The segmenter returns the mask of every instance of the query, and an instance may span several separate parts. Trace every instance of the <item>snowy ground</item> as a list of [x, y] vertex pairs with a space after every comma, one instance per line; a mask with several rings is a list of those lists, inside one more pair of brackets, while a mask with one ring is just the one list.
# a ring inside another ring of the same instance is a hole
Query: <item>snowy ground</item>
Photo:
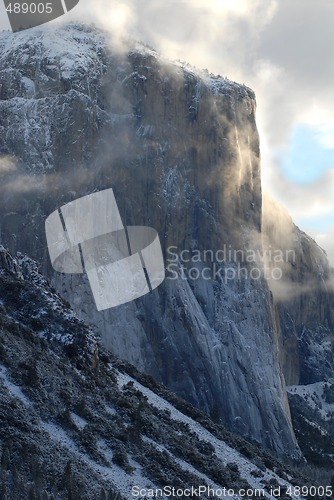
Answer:
[[[251, 485], [254, 490], [257, 489], [261, 490], [263, 486], [260, 479], [265, 480], [276, 479], [283, 487], [287, 488], [292, 485], [283, 480], [271, 471], [267, 469], [262, 478], [256, 478], [250, 473], [253, 471], [262, 472], [252, 463], [235, 450], [222, 441], [218, 439], [202, 426], [176, 409], [172, 405], [149, 389], [144, 386], [131, 377], [122, 373], [118, 373], [118, 384], [121, 387], [132, 381], [135, 388], [144, 394], [148, 398], [148, 402], [153, 406], [161, 410], [169, 410], [173, 419], [183, 422], [189, 425], [191, 431], [196, 433], [199, 439], [209, 442], [214, 446], [216, 454], [220, 461], [225, 465], [232, 462], [237, 464], [242, 477]], [[184, 468], [191, 467], [191, 471], [196, 473], [200, 477], [204, 475], [199, 472], [190, 465], [182, 461]], [[275, 497], [266, 493], [265, 498], [275, 499]], [[210, 484], [215, 485], [208, 478], [204, 479]], [[297, 499], [301, 496], [291, 496], [291, 498]], [[243, 498], [236, 495], [234, 498]]]

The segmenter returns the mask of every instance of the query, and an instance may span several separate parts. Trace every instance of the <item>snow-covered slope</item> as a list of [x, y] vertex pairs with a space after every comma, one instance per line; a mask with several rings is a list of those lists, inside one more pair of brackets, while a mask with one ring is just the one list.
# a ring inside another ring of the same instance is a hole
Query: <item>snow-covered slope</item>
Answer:
[[331, 379], [325, 382], [319, 382], [307, 385], [293, 386], [288, 386], [289, 399], [292, 415], [294, 425], [300, 445], [304, 455], [309, 462], [327, 469], [333, 470], [334, 464], [334, 380]]
[[[230, 490], [230, 498], [251, 498], [252, 494], [270, 499], [283, 498], [286, 491], [291, 491], [291, 485], [307, 484], [306, 480], [289, 471], [284, 465], [255, 447], [227, 432], [225, 428], [174, 395], [148, 377], [141, 374], [132, 367], [114, 357], [110, 358], [98, 345], [92, 331], [75, 316], [37, 273], [33, 262], [22, 256], [14, 259], [0, 247], [0, 456], [1, 460], [0, 481], [0, 494], [2, 499], [35, 498], [130, 499], [133, 494], [142, 489], [141, 498], [156, 488], [193, 489], [202, 492], [201, 498], [209, 498], [210, 494], [203, 489], [209, 487], [219, 492]], [[271, 488], [281, 486], [281, 496], [270, 494]], [[161, 498], [169, 497], [166, 489]]]

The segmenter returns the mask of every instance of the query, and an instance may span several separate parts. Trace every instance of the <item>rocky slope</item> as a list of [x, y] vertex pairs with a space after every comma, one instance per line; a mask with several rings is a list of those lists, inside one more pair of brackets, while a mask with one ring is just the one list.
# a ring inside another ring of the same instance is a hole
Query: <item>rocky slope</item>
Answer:
[[319, 467], [333, 469], [334, 465], [334, 382], [333, 378], [328, 381], [304, 385], [294, 385], [288, 387], [290, 405], [294, 427], [298, 441], [305, 457], [309, 463]]
[[[244, 491], [249, 490], [248, 499], [257, 490], [263, 498], [273, 498], [270, 494], [271, 488], [281, 486], [281, 493], [274, 498], [285, 498], [285, 493], [293, 485], [309, 484], [308, 480], [293, 473], [271, 456], [262, 452], [242, 439], [231, 434], [222, 426], [171, 393], [151, 378], [141, 374], [133, 367], [108, 354], [98, 343], [93, 333], [49, 287], [45, 279], [37, 272], [35, 263], [21, 254], [15, 260], [4, 248], [0, 247], [0, 496], [5, 500], [30, 498], [57, 499], [81, 498], [86, 499], [130, 499], [133, 486], [148, 491], [154, 488], [172, 487], [185, 489], [209, 486], [218, 490], [234, 489], [234, 498], [245, 498]], [[208, 497], [202, 490], [202, 499]]]
[[[121, 46], [112, 42], [107, 34], [81, 25], [0, 35], [0, 128], [1, 176], [0, 227], [1, 241], [13, 251], [25, 252], [37, 259], [43, 271], [80, 316], [96, 327], [108, 348], [207, 412], [221, 417], [230, 429], [256, 441], [277, 452], [296, 456], [300, 454], [292, 428], [282, 369], [283, 365], [290, 384], [299, 377], [300, 358], [307, 365], [314, 354], [299, 348], [298, 333], [307, 318], [307, 302], [297, 297], [290, 307], [275, 294], [275, 303], [267, 281], [262, 277], [249, 278], [251, 270], [259, 267], [256, 256], [262, 248], [262, 202], [259, 159], [259, 143], [255, 120], [255, 97], [250, 89], [179, 63], [171, 64], [150, 49], [131, 43]], [[86, 194], [113, 187], [123, 222], [128, 225], [149, 225], [158, 231], [163, 247], [167, 270], [166, 282], [148, 296], [117, 308], [97, 313], [86, 277], [53, 273], [48, 258], [44, 232], [45, 218], [63, 204]], [[303, 286], [303, 244], [298, 250], [297, 276]], [[308, 270], [313, 273], [316, 244], [308, 245]], [[299, 321], [297, 331], [289, 327], [290, 317], [296, 313]], [[332, 339], [329, 322], [326, 335], [320, 326], [315, 335]], [[327, 308], [320, 293], [314, 307]], [[252, 263], [244, 257], [250, 249], [256, 253]], [[220, 253], [225, 250], [240, 251], [231, 258]], [[213, 253], [209, 259], [203, 255], [206, 249]], [[204, 267], [209, 267], [206, 279], [202, 273]], [[195, 252], [200, 258], [188, 259]], [[240, 264], [245, 270], [238, 276]]]

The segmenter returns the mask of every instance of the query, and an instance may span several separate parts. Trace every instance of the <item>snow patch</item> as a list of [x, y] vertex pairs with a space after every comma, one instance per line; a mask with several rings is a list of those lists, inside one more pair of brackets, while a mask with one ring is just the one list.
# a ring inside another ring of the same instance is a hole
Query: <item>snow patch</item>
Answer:
[[79, 430], [83, 430], [87, 424], [87, 421], [78, 415], [72, 412], [71, 411], [70, 415], [73, 422]]
[[[200, 440], [208, 442], [214, 447], [215, 453], [222, 464], [226, 466], [229, 462], [237, 464], [241, 476], [250, 484], [253, 489], [263, 489], [262, 481], [265, 480], [275, 479], [283, 487], [292, 486], [276, 474], [268, 469], [264, 472], [263, 477], [259, 478], [254, 477], [252, 473], [255, 470], [262, 473], [259, 468], [245, 458], [237, 451], [232, 448], [222, 441], [217, 438], [201, 425], [182, 413], [169, 403], [149, 389], [144, 386], [131, 377], [123, 373], [118, 372], [117, 377], [118, 381], [118, 385], [121, 389], [129, 382], [133, 382], [134, 387], [147, 397], [148, 403], [160, 410], [169, 410], [172, 419], [188, 424], [190, 431], [195, 432]], [[271, 495], [267, 494], [266, 498], [275, 499]], [[292, 498], [298, 500], [301, 496], [292, 496]]]
[[334, 414], [334, 403], [327, 403], [324, 396], [324, 391], [328, 383], [324, 382], [316, 382], [316, 383], [305, 385], [292, 385], [287, 387], [287, 392], [293, 395], [297, 395], [303, 398], [308, 405], [314, 410], [318, 411], [322, 419], [326, 421], [330, 420], [330, 414]]
[[13, 397], [18, 398], [24, 405], [28, 407], [32, 405], [32, 402], [25, 396], [20, 387], [11, 382], [8, 377], [7, 370], [4, 366], [0, 364], [0, 379]]

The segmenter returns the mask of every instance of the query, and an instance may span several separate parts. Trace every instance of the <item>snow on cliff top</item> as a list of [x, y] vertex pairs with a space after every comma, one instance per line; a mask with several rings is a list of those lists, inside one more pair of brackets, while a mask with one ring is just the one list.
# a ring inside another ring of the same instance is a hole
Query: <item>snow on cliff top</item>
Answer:
[[0, 71], [3, 66], [8, 67], [9, 61], [14, 68], [20, 68], [32, 59], [36, 59], [36, 64], [43, 59], [50, 65], [58, 65], [63, 75], [68, 78], [80, 69], [88, 73], [93, 64], [98, 61], [101, 51], [108, 49], [112, 52], [121, 53], [136, 53], [145, 56], [149, 56], [182, 70], [186, 73], [202, 80], [215, 93], [236, 90], [255, 99], [254, 92], [249, 88], [222, 77], [214, 75], [205, 70], [200, 70], [187, 63], [178, 61], [172, 62], [165, 59], [157, 52], [142, 43], [129, 40], [121, 42], [114, 39], [111, 33], [93, 26], [73, 22], [63, 25], [45, 25], [16, 33], [4, 32], [0, 33]]
[[38, 27], [17, 33], [0, 33], [0, 67], [6, 62], [8, 66], [8, 58], [12, 58], [12, 64], [16, 67], [24, 66], [29, 60], [34, 59], [38, 60], [45, 59], [50, 65], [55, 64], [59, 65], [63, 73], [66, 72], [68, 77], [74, 70], [77, 71], [79, 66], [89, 71], [90, 63], [98, 58], [99, 48], [106, 46], [106, 34], [91, 27], [78, 24], [71, 24], [62, 26], [48, 26]]

